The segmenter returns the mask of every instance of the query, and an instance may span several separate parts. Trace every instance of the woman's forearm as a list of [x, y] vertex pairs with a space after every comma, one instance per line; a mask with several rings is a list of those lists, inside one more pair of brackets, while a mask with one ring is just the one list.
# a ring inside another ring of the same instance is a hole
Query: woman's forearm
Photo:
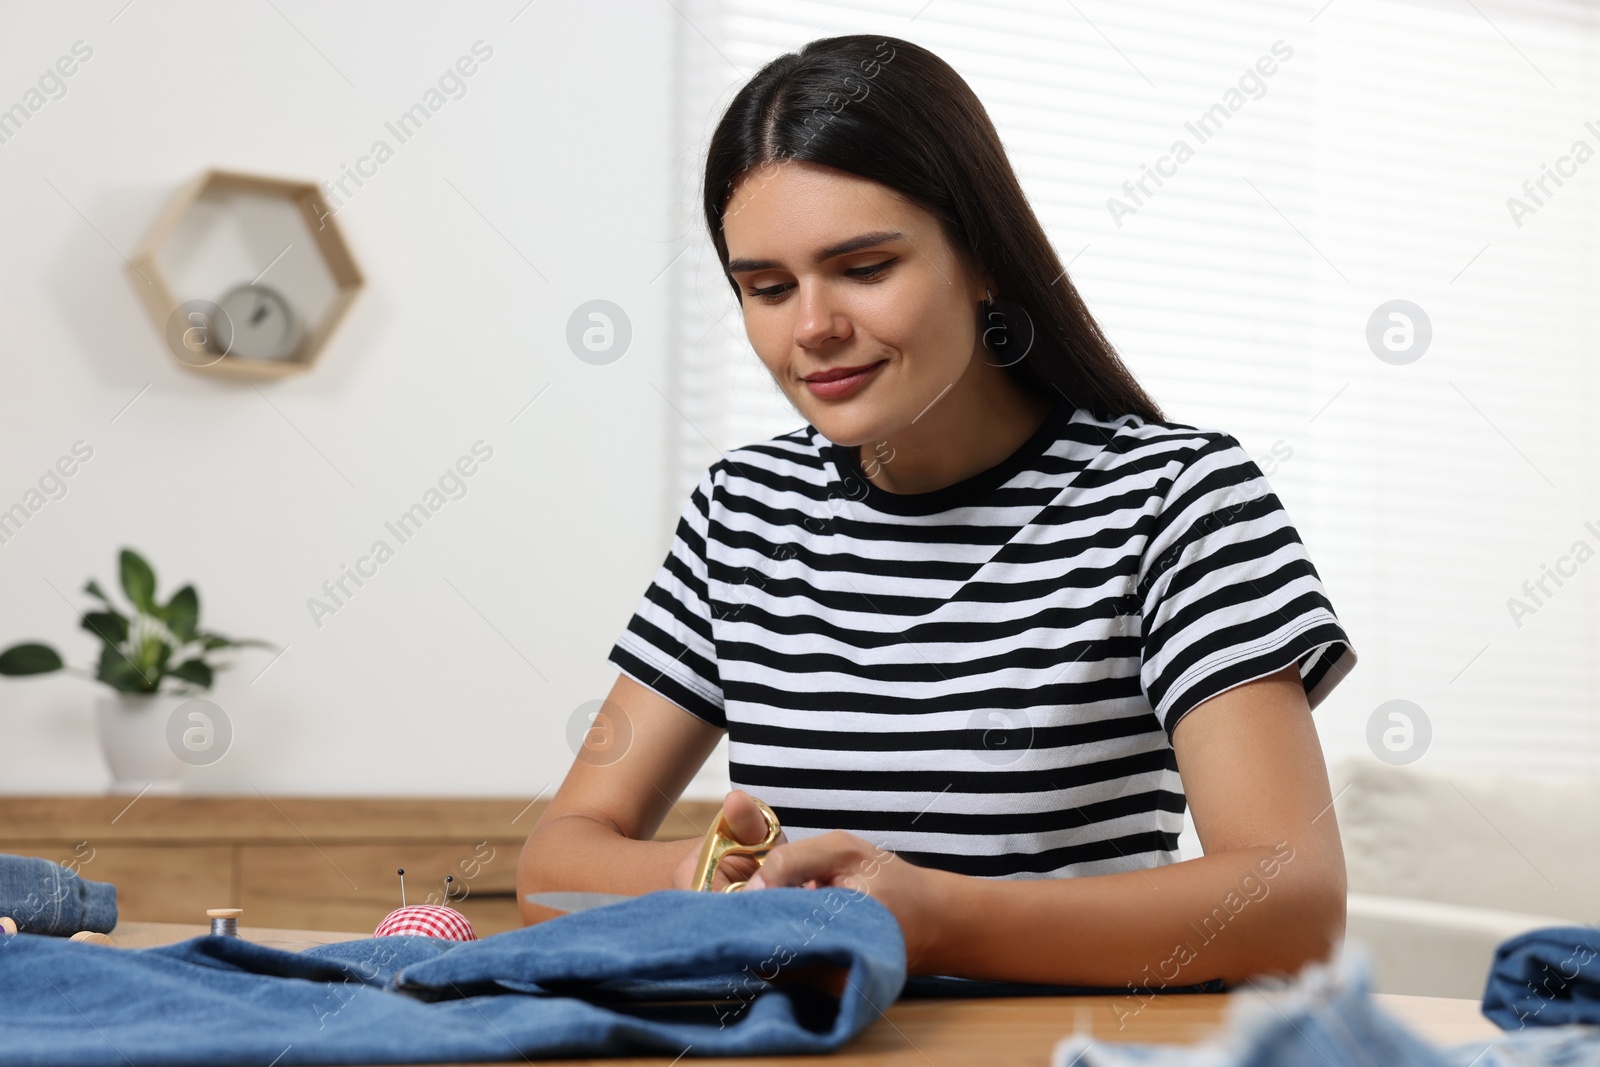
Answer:
[[1158, 868], [1068, 879], [994, 880], [931, 871], [940, 888], [942, 913], [948, 917], [921, 972], [985, 979], [1122, 987], [1151, 991], [1219, 978], [1232, 982], [1261, 973], [1294, 973], [1306, 962], [1327, 957], [1344, 932], [1345, 884], [1342, 856], [1320, 864], [1315, 854], [1284, 843], [1277, 846], [1234, 849]]
[[532, 831], [520, 855], [517, 876], [518, 903], [525, 923], [540, 921], [557, 913], [526, 902], [527, 894], [555, 891], [582, 891], [640, 894], [672, 886], [674, 869], [690, 851], [700, 848], [699, 839], [665, 841], [630, 839], [603, 822], [583, 816], [571, 815], [540, 822]]

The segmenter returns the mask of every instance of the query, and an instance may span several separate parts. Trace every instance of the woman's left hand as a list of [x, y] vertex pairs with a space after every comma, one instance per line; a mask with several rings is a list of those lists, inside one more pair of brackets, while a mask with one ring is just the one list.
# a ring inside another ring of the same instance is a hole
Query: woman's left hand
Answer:
[[917, 974], [931, 957], [941, 922], [948, 917], [936, 895], [941, 872], [917, 866], [849, 832], [838, 830], [773, 847], [743, 891], [782, 887], [842, 886], [871, 896], [889, 909], [900, 925], [906, 946], [908, 973]]

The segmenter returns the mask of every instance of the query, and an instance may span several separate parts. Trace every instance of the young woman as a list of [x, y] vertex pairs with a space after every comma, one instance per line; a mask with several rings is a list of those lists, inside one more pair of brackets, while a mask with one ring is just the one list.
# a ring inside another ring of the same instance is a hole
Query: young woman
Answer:
[[[1024, 196], [982, 105], [947, 63], [903, 39], [853, 35], [816, 41], [767, 65], [736, 95], [709, 144], [703, 210], [757, 355], [808, 425], [725, 455], [706, 471], [681, 514], [672, 548], [609, 657], [620, 669], [606, 713], [630, 738], [620, 759], [577, 759], [528, 842], [520, 868], [520, 891], [687, 888], [700, 841], [651, 841], [670, 807], [725, 732], [730, 742], [729, 821], [747, 843], [766, 833], [752, 795], [772, 805], [785, 832], [762, 866], [728, 859], [716, 887], [753, 875], [747, 888], [843, 885], [871, 894], [900, 920], [911, 973], [1023, 982], [1154, 987], [1293, 971], [1328, 954], [1343, 935], [1346, 877], [1324, 762], [1309, 713], [1356, 661], [1300, 539], [1258, 467], [1229, 434], [1168, 421], [1125, 368], [1075, 291]], [[1178, 863], [1176, 845], [1188, 802], [1205, 855]], [[525, 903], [528, 922], [552, 914]]]

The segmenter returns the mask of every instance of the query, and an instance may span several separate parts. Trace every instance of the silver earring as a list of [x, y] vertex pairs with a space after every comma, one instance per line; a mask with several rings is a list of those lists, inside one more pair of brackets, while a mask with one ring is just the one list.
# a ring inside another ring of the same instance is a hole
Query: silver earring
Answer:
[[999, 362], [989, 364], [996, 366], [1013, 366], [1024, 358], [1031, 349], [1034, 339], [1034, 328], [1031, 318], [1021, 306], [1012, 301], [994, 298], [986, 288], [986, 298], [981, 305], [980, 338], [985, 348], [998, 357]]

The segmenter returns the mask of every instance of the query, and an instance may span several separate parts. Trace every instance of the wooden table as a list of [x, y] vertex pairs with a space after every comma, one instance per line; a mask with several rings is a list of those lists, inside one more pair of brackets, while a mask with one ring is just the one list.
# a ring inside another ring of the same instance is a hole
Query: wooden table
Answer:
[[[1055, 1043], [1076, 1030], [1107, 1042], [1193, 1044], [1218, 1031], [1231, 996], [1255, 997], [1267, 995], [1248, 992], [1232, 994], [1158, 996], [1135, 1015], [1125, 1018], [1125, 997], [1109, 996], [904, 1000], [897, 1002], [841, 1052], [828, 1056], [716, 1058], [717, 1065], [773, 1067], [818, 1067], [823, 1062], [844, 1067], [1013, 1067], [1047, 1065]], [[1385, 1009], [1428, 1040], [1441, 1045], [1495, 1037], [1501, 1031], [1481, 1015], [1478, 1001], [1380, 994], [1373, 998]], [[253, 928], [241, 924], [242, 938], [292, 951], [371, 936], [363, 933]], [[209, 932], [201, 925], [123, 922], [112, 933], [120, 947], [146, 947], [170, 943]], [[540, 1067], [606, 1064], [618, 1067], [663, 1067], [681, 1061], [666, 1057], [593, 1060], [537, 1060]]]

